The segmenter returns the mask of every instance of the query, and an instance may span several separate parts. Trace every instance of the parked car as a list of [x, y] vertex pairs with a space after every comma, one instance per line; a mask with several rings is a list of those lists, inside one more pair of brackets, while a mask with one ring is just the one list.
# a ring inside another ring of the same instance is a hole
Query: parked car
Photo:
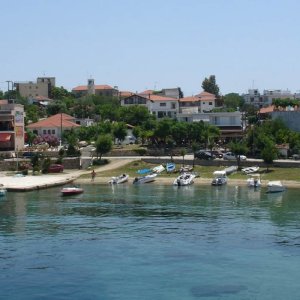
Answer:
[[[227, 152], [223, 154], [223, 159], [226, 160], [236, 160], [237, 158], [237, 156], [232, 152]], [[245, 155], [240, 155], [240, 160], [245, 160], [247, 159]]]
[[211, 160], [215, 159], [215, 156], [209, 152], [208, 151], [198, 150], [200, 151], [195, 152], [195, 157], [199, 159]]
[[51, 173], [56, 173], [63, 172], [64, 168], [63, 165], [59, 164], [51, 164], [48, 169], [48, 172]]
[[215, 155], [216, 158], [223, 158], [223, 153], [220, 151], [216, 150], [212, 150], [211, 152], [214, 156]]

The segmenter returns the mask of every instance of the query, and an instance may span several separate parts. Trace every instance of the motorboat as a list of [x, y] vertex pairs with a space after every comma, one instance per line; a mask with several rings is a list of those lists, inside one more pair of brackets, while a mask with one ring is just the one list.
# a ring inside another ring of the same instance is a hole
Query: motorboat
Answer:
[[237, 171], [238, 170], [238, 166], [232, 165], [234, 166], [230, 166], [224, 169], [224, 170], [227, 176], [228, 175], [229, 175]]
[[182, 166], [179, 171], [181, 173], [191, 172], [193, 170], [193, 166], [187, 165], [186, 166]]
[[259, 170], [259, 167], [258, 166], [255, 166], [251, 167], [243, 168], [242, 171], [241, 169], [242, 173], [246, 174], [250, 174], [255, 173]]
[[129, 178], [129, 175], [127, 174], [123, 174], [121, 175], [116, 177], [112, 177], [110, 181], [108, 182], [111, 184], [121, 184], [127, 182]]
[[226, 171], [222, 170], [224, 171], [216, 171], [213, 173], [214, 177], [211, 183], [214, 186], [218, 186], [223, 185], [227, 183], [227, 178]]
[[282, 185], [281, 181], [269, 181], [267, 185], [267, 193], [272, 193], [281, 192], [285, 191], [286, 187]]
[[166, 170], [168, 173], [175, 172], [176, 165], [174, 164], [176, 163], [167, 163], [166, 166]]
[[173, 185], [181, 186], [185, 186], [190, 185], [194, 183], [195, 174], [190, 173], [186, 172], [187, 173], [184, 173], [179, 176], [174, 180]]
[[162, 165], [161, 165], [154, 167], [152, 170], [153, 172], [158, 174], [164, 171], [165, 169], [166, 168]]
[[148, 168], [143, 168], [145, 169], [141, 169], [136, 172], [141, 175], [146, 174], [152, 172], [152, 170]]
[[157, 174], [155, 173], [151, 174], [149, 174], [141, 177], [137, 177], [133, 180], [133, 184], [138, 184], [149, 183], [155, 181]]
[[61, 189], [61, 192], [62, 196], [74, 195], [83, 193], [84, 190], [82, 188], [75, 186], [71, 186], [73, 187], [65, 187]]
[[248, 174], [249, 178], [247, 180], [247, 185], [248, 187], [252, 187], [257, 188], [261, 186], [261, 183], [260, 174]]

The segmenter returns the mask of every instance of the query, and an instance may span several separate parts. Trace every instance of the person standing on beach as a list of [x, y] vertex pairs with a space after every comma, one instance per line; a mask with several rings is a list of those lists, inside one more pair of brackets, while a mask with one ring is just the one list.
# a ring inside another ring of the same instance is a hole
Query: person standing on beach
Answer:
[[95, 170], [93, 170], [91, 174], [91, 181], [94, 182], [94, 181], [96, 174]]

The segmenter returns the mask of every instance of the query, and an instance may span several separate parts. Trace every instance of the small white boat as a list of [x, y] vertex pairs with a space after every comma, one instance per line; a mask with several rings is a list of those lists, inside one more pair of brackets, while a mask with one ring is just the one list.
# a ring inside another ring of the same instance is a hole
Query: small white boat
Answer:
[[154, 167], [152, 170], [153, 172], [158, 174], [164, 171], [165, 169], [163, 165], [161, 165]]
[[231, 166], [224, 169], [224, 170], [227, 176], [228, 175], [229, 175], [237, 171], [238, 170], [238, 166]]
[[195, 176], [196, 178], [195, 174], [189, 173], [183, 173], [174, 180], [173, 185], [181, 186], [185, 186], [193, 184], [194, 182]]
[[193, 166], [187, 165], [186, 166], [182, 166], [179, 171], [181, 173], [191, 172], [193, 170]]
[[261, 186], [261, 183], [260, 174], [249, 174], [249, 178], [247, 180], [247, 185], [248, 187], [252, 187], [257, 188]]
[[74, 186], [72, 187], [65, 187], [61, 189], [61, 192], [62, 196], [74, 195], [83, 193], [83, 189], [79, 187]]
[[157, 176], [158, 175], [154, 173], [152, 174], [147, 175], [140, 177], [136, 177], [133, 182], [133, 184], [140, 184], [147, 183], [155, 181], [155, 180]]
[[227, 178], [226, 171], [224, 170], [222, 171], [216, 171], [213, 173], [214, 177], [211, 183], [211, 185], [218, 186], [223, 185], [227, 183]]
[[251, 174], [256, 172], [260, 169], [259, 168], [258, 166], [255, 166], [251, 167], [243, 168], [242, 171], [241, 169], [242, 173], [247, 174]]
[[281, 181], [269, 181], [267, 185], [267, 193], [272, 193], [281, 192], [285, 191], [286, 187], [282, 185]]
[[121, 184], [127, 182], [129, 178], [129, 175], [127, 174], [123, 174], [121, 175], [116, 177], [112, 177], [110, 181], [108, 182], [111, 184]]

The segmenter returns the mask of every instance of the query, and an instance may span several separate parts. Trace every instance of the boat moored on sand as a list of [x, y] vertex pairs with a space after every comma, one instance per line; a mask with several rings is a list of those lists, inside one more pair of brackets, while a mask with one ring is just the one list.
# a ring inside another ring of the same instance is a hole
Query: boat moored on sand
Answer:
[[194, 183], [194, 179], [196, 176], [196, 175], [191, 173], [185, 172], [187, 173], [184, 173], [179, 176], [174, 180], [173, 185], [181, 186], [185, 186], [190, 185]]
[[211, 183], [211, 185], [215, 186], [219, 186], [224, 185], [227, 183], [227, 178], [226, 171], [222, 170], [224, 171], [216, 171], [213, 173], [214, 177]]
[[136, 177], [133, 181], [133, 184], [140, 184], [149, 183], [155, 181], [155, 180], [157, 176], [157, 174], [153, 173], [154, 174], [150, 174], [145, 176], [140, 177]]
[[111, 184], [121, 184], [127, 182], [129, 178], [129, 175], [127, 174], [123, 174], [121, 175], [116, 177], [112, 177], [110, 181], [108, 182]]
[[248, 187], [252, 187], [257, 188], [261, 186], [261, 183], [260, 174], [248, 174], [249, 178], [247, 180], [247, 185]]
[[285, 187], [281, 182], [282, 181], [269, 181], [267, 185], [267, 193], [272, 193], [281, 192], [285, 191], [286, 188]]

